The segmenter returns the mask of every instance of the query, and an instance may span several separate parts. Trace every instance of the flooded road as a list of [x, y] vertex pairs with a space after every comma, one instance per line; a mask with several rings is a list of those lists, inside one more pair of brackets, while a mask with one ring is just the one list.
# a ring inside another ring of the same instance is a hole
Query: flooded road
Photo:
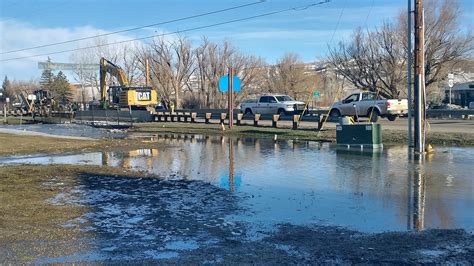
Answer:
[[271, 236], [279, 225], [343, 228], [364, 233], [379, 233], [389, 231], [417, 231], [427, 229], [464, 229], [472, 234], [474, 230], [473, 212], [474, 206], [474, 165], [474, 148], [439, 148], [435, 154], [427, 156], [425, 163], [421, 165], [407, 155], [407, 148], [403, 146], [386, 147], [383, 151], [347, 151], [326, 143], [296, 141], [176, 135], [136, 136], [148, 142], [165, 143], [164, 148], [30, 157], [0, 158], [0, 165], [25, 164], [70, 164], [116, 166], [150, 173], [160, 178], [145, 178], [84, 174], [74, 186], [66, 186], [58, 179], [43, 186], [61, 186], [61, 193], [47, 200], [50, 204], [89, 206], [90, 210], [79, 217], [60, 225], [65, 228], [81, 228], [82, 232], [94, 235], [86, 252], [66, 257], [43, 258], [35, 262], [42, 263], [103, 260], [112, 258], [122, 260], [129, 258], [156, 259], [177, 258], [184, 251], [189, 252], [204, 247], [236, 241], [257, 241]]

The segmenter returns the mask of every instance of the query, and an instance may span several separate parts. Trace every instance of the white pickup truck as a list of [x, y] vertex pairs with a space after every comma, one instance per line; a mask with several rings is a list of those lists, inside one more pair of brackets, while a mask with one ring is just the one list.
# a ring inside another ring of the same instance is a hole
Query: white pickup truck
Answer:
[[303, 112], [305, 107], [305, 103], [300, 101], [295, 101], [292, 97], [285, 95], [280, 95], [277, 94], [273, 95], [265, 95], [261, 96], [256, 100], [249, 101], [245, 101], [239, 105], [240, 110], [245, 114], [274, 114], [285, 115], [301, 113]]
[[399, 116], [405, 116], [408, 112], [408, 101], [405, 99], [400, 100], [394, 99], [377, 99], [377, 95], [372, 92], [367, 92], [365, 91], [352, 94], [343, 100], [334, 104], [331, 109], [330, 116], [337, 117], [346, 116], [369, 117], [371, 122], [376, 122], [379, 117], [386, 117], [388, 120], [393, 121]]

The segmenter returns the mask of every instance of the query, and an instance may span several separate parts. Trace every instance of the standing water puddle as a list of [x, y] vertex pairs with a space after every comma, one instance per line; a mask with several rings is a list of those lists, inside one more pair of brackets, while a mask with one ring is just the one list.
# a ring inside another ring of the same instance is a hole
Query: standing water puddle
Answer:
[[119, 252], [127, 249], [128, 256], [150, 258], [175, 257], [183, 250], [192, 250], [227, 239], [237, 238], [250, 240], [265, 237], [279, 224], [338, 226], [369, 233], [389, 231], [421, 230], [432, 228], [454, 229], [458, 227], [474, 233], [474, 221], [473, 174], [474, 148], [439, 148], [436, 153], [428, 156], [424, 164], [419, 164], [407, 155], [407, 148], [403, 146], [388, 147], [378, 152], [347, 151], [326, 143], [260, 139], [192, 136], [159, 136], [147, 140], [166, 144], [163, 148], [138, 150], [30, 157], [0, 158], [0, 165], [21, 164], [74, 164], [115, 166], [148, 172], [163, 178], [138, 178], [90, 175], [83, 177], [79, 185], [65, 190], [49, 201], [54, 204], [76, 204], [93, 207], [92, 211], [63, 225], [67, 227], [82, 226], [83, 230], [100, 235], [91, 258], [121, 258]]
[[[232, 139], [232, 145], [227, 137], [198, 137], [180, 136], [179, 138], [163, 137], [154, 138], [153, 141], [167, 143], [171, 146], [160, 149], [142, 149], [123, 152], [96, 152], [80, 154], [8, 158], [0, 159], [0, 164], [62, 164], [105, 165], [145, 171], [167, 179], [199, 180], [223, 188], [243, 197], [240, 203], [250, 210], [249, 214], [233, 218], [259, 224], [293, 223], [298, 224], [312, 223], [342, 226], [365, 232], [400, 231], [413, 229], [415, 218], [422, 219], [423, 228], [463, 228], [474, 232], [473, 214], [465, 210], [474, 209], [473, 189], [474, 185], [473, 173], [474, 148], [440, 148], [437, 153], [430, 155], [424, 165], [418, 165], [407, 156], [407, 148], [402, 146], [390, 147], [378, 152], [369, 152], [338, 150], [333, 145], [314, 142], [276, 141], [261, 139]], [[416, 212], [421, 212], [424, 217], [413, 217]], [[137, 190], [143, 185], [136, 182]]]

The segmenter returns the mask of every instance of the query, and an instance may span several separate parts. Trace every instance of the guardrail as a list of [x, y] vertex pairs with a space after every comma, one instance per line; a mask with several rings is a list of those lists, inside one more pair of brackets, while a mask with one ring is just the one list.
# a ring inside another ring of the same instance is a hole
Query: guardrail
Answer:
[[455, 118], [468, 119], [470, 115], [471, 116], [474, 116], [474, 109], [462, 109], [458, 110], [444, 109], [428, 109], [426, 113], [427, 117], [434, 118]]
[[[327, 119], [324, 115], [310, 114], [304, 116], [298, 115], [286, 115], [282, 116], [274, 114], [269, 114], [263, 115], [259, 114], [249, 115], [250, 114], [245, 115], [241, 113], [236, 112], [234, 120], [237, 126], [244, 125], [242, 121], [251, 121], [254, 126], [259, 126], [259, 122], [264, 120], [271, 121], [271, 126], [277, 129], [279, 121], [291, 121], [293, 130], [299, 127], [300, 121], [313, 122], [315, 123], [315, 128], [321, 129], [324, 121], [330, 121], [335, 122], [333, 118], [329, 117]], [[197, 119], [199, 118], [201, 123], [203, 122], [207, 124], [214, 123], [225, 124], [229, 124], [229, 118], [226, 112], [216, 112], [216, 110], [212, 110], [211, 112], [193, 112], [186, 112], [189, 110], [178, 110], [175, 112], [158, 112], [153, 115], [153, 121], [158, 122], [185, 122], [198, 123]], [[245, 125], [249, 125], [249, 123], [245, 123]], [[226, 111], [222, 109], [221, 111]]]
[[[465, 118], [465, 116], [474, 116], [474, 109], [461, 109], [457, 110], [447, 109], [427, 109], [426, 113], [427, 117], [435, 118], [440, 117]], [[184, 109], [182, 110], [177, 110], [177, 112], [194, 112], [198, 113], [198, 116], [202, 116], [206, 113], [212, 113], [213, 116], [221, 113], [226, 113], [228, 109]], [[307, 114], [303, 116], [303, 119], [312, 119], [306, 117], [321, 115], [327, 115], [329, 111], [328, 109], [316, 109], [314, 110], [309, 110]], [[282, 120], [291, 120], [292, 115], [282, 116]], [[271, 115], [262, 115], [263, 119], [271, 119]], [[240, 111], [236, 110], [233, 112], [236, 114]], [[411, 112], [414, 114], [414, 111]]]

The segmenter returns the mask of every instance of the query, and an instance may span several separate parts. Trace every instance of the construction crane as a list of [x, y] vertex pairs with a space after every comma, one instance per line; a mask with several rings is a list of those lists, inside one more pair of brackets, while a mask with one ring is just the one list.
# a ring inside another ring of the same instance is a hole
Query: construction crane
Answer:
[[[127, 107], [133, 109], [147, 109], [154, 110], [155, 105], [157, 105], [157, 94], [155, 90], [148, 86], [140, 87], [131, 87], [124, 70], [120, 67], [102, 57], [100, 60], [100, 81], [101, 105], [103, 108], [107, 108], [109, 104], [115, 105], [119, 107]], [[109, 90], [106, 89], [106, 81], [107, 73], [116, 78], [120, 85], [121, 86], [109, 86]], [[107, 91], [109, 96], [107, 98]]]

